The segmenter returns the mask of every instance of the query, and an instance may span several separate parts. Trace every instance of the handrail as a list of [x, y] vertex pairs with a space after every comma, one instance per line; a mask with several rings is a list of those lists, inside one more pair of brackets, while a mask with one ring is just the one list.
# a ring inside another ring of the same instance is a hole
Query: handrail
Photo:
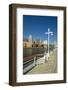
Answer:
[[[34, 57], [42, 56], [43, 54], [36, 54], [36, 55], [33, 55], [29, 57], [26, 57], [29, 61], [27, 61], [22, 64], [25, 64], [31, 61], [34, 59]], [[31, 58], [31, 59], [30, 58]], [[30, 59], [30, 60], [29, 59]]]
[[24, 64], [25, 64], [33, 60], [33, 59], [30, 60], [23, 63]]
[[45, 54], [37, 54], [27, 57], [23, 58], [25, 59], [29, 59], [36, 56], [41, 56]]

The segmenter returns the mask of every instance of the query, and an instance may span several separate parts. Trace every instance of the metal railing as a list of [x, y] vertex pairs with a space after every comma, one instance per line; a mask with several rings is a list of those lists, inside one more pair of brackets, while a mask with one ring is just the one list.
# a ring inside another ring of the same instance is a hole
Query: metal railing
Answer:
[[23, 72], [24, 74], [33, 68], [36, 64], [35, 65], [36, 61], [36, 57], [33, 57], [33, 58], [23, 63]]
[[27, 72], [33, 68], [33, 67], [37, 65], [36, 61], [37, 63], [37, 58], [41, 58], [39, 57], [44, 55], [42, 54], [38, 54], [36, 55], [35, 55], [29, 58], [27, 57], [25, 60], [25, 62], [23, 62], [23, 74], [27, 73]]

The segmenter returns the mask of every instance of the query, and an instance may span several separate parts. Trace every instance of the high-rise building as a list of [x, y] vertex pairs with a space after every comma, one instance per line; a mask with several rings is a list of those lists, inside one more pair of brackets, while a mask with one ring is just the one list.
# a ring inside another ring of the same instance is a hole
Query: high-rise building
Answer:
[[29, 41], [31, 48], [32, 46], [32, 35], [29, 35]]

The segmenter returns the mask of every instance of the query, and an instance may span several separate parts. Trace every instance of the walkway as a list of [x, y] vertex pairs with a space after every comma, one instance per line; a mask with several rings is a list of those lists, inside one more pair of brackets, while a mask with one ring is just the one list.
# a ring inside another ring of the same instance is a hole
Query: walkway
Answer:
[[56, 73], [57, 71], [57, 50], [56, 49], [50, 53], [50, 55], [49, 59], [46, 63], [42, 64], [40, 64], [36, 66], [27, 73], [28, 74], [39, 74], [52, 73]]

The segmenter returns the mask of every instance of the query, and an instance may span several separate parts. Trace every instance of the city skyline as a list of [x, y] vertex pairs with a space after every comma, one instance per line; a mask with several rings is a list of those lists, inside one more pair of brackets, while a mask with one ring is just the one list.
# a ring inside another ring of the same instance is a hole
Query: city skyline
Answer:
[[50, 36], [50, 43], [57, 42], [57, 17], [55, 16], [33, 16], [27, 15], [23, 15], [23, 27], [24, 25], [23, 30], [23, 36], [24, 38], [28, 38], [30, 34], [31, 36], [32, 34], [33, 39], [36, 39], [34, 40], [38, 39], [43, 41], [47, 40], [47, 37], [49, 36], [45, 35], [45, 32], [49, 31], [48, 30], [49, 27], [51, 32], [52, 31], [53, 32], [53, 36]]

